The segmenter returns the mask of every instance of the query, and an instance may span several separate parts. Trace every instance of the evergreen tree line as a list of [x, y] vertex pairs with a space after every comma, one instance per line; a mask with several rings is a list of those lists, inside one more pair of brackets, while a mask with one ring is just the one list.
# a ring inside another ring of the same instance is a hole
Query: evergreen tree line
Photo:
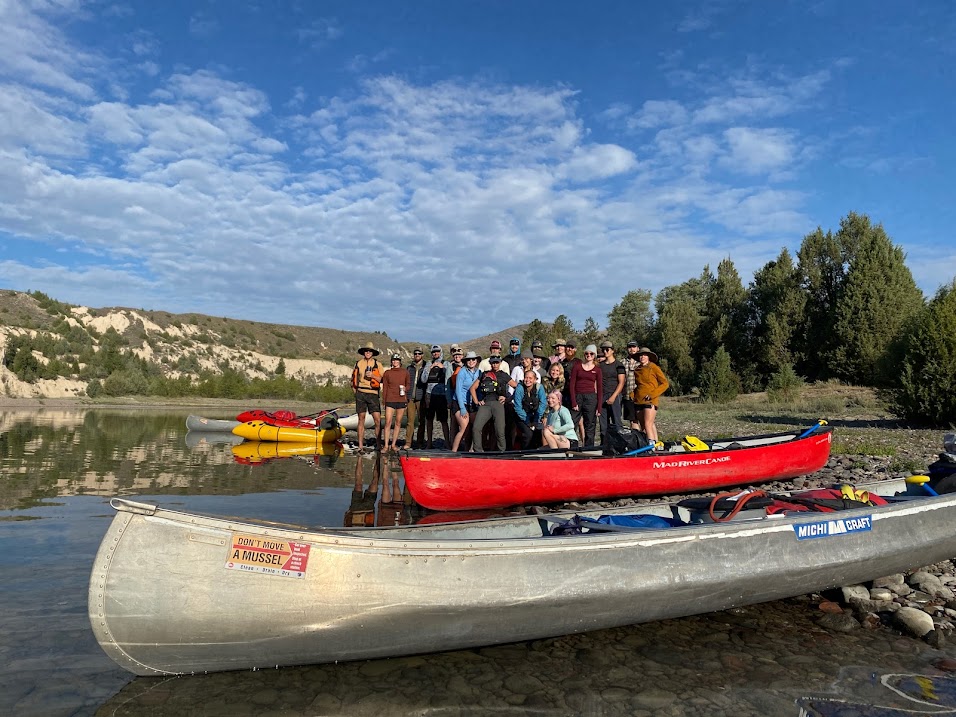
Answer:
[[549, 325], [535, 318], [524, 331], [525, 344], [539, 338], [549, 347], [556, 338], [574, 338], [585, 344], [609, 338], [621, 354], [629, 339], [655, 350], [676, 394], [699, 392], [704, 399], [728, 402], [740, 392], [785, 391], [805, 381], [836, 380], [884, 390], [898, 416], [918, 422], [944, 426], [956, 423], [956, 278], [927, 303], [905, 263], [904, 251], [893, 243], [880, 224], [874, 225], [867, 216], [850, 212], [836, 232], [817, 230], [804, 237], [795, 260], [787, 249], [757, 271], [746, 288], [730, 258], [720, 261], [715, 275], [707, 266], [698, 276], [653, 294], [643, 289], [630, 290], [610, 312], [604, 332], [590, 316], [578, 332], [564, 314]]

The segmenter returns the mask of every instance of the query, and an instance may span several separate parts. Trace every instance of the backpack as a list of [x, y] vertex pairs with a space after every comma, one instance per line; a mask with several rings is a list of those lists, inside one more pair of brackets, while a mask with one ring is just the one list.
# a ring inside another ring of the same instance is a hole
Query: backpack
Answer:
[[637, 429], [633, 429], [612, 424], [608, 426], [608, 443], [609, 453], [613, 455], [620, 455], [645, 446], [649, 445], [649, 441], [645, 433]]

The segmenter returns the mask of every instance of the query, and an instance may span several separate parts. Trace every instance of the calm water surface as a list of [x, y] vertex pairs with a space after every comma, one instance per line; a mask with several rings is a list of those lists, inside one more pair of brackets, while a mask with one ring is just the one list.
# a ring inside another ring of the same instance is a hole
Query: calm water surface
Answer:
[[799, 599], [717, 614], [519, 644], [399, 659], [166, 679], [132, 677], [109, 660], [93, 639], [87, 620], [86, 592], [92, 558], [114, 512], [107, 503], [113, 496], [131, 496], [166, 507], [304, 525], [361, 525], [412, 522], [423, 513], [403, 497], [398, 464], [346, 455], [271, 457], [268, 445], [257, 451], [231, 445], [227, 436], [187, 434], [183, 410], [56, 410], [0, 411], [0, 715], [261, 715], [521, 714], [526, 715], [696, 715], [799, 714], [798, 698], [809, 696], [835, 697], [903, 707], [914, 706], [881, 683], [891, 673], [941, 674], [931, 664], [941, 657], [956, 657], [956, 650], [937, 650], [886, 630], [828, 633], [815, 626], [814, 611]]

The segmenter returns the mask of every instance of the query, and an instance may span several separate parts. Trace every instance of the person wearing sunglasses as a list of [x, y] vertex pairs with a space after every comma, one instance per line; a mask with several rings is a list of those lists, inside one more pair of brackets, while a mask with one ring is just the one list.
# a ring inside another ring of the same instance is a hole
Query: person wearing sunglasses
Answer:
[[584, 431], [584, 446], [594, 446], [597, 418], [601, 412], [601, 406], [599, 400], [603, 395], [603, 388], [602, 371], [596, 362], [597, 348], [594, 344], [589, 344], [585, 347], [583, 360], [572, 364], [570, 379], [570, 393], [573, 403], [572, 408], [580, 413]]
[[423, 420], [419, 420], [417, 432], [417, 440], [413, 440], [415, 437], [416, 417], [419, 417], [421, 401], [425, 390], [420, 383], [421, 372], [424, 367], [423, 349], [417, 346], [413, 351], [413, 361], [407, 367], [411, 382], [411, 387], [408, 404], [406, 410], [406, 439], [405, 444], [406, 448], [416, 449], [423, 445], [425, 425]]
[[600, 349], [604, 359], [599, 364], [602, 375], [603, 391], [600, 416], [600, 427], [603, 446], [608, 447], [608, 431], [610, 424], [619, 428], [623, 427], [622, 404], [622, 397], [626, 382], [625, 368], [622, 362], [616, 360], [613, 344], [609, 339], [601, 342]]

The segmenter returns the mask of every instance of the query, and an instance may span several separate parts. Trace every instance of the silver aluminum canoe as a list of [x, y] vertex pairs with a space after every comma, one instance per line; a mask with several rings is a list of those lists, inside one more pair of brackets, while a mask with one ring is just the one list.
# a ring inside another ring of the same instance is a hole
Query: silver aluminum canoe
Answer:
[[237, 420], [219, 419], [212, 419], [195, 415], [189, 415], [186, 419], [186, 430], [200, 432], [206, 431], [211, 432], [230, 432], [241, 423]]
[[[412, 654], [547, 637], [720, 610], [851, 584], [956, 556], [956, 494], [896, 501], [886, 506], [829, 513], [812, 513], [654, 530], [546, 537], [549, 522], [530, 516], [438, 525], [358, 530], [333, 529], [313, 531], [252, 524], [161, 509], [150, 505], [113, 500], [117, 512], [95, 558], [89, 590], [89, 615], [97, 641], [119, 665], [141, 676], [271, 667]], [[258, 564], [281, 552], [299, 552], [290, 572]], [[672, 514], [669, 505], [631, 507], [630, 512]]]

